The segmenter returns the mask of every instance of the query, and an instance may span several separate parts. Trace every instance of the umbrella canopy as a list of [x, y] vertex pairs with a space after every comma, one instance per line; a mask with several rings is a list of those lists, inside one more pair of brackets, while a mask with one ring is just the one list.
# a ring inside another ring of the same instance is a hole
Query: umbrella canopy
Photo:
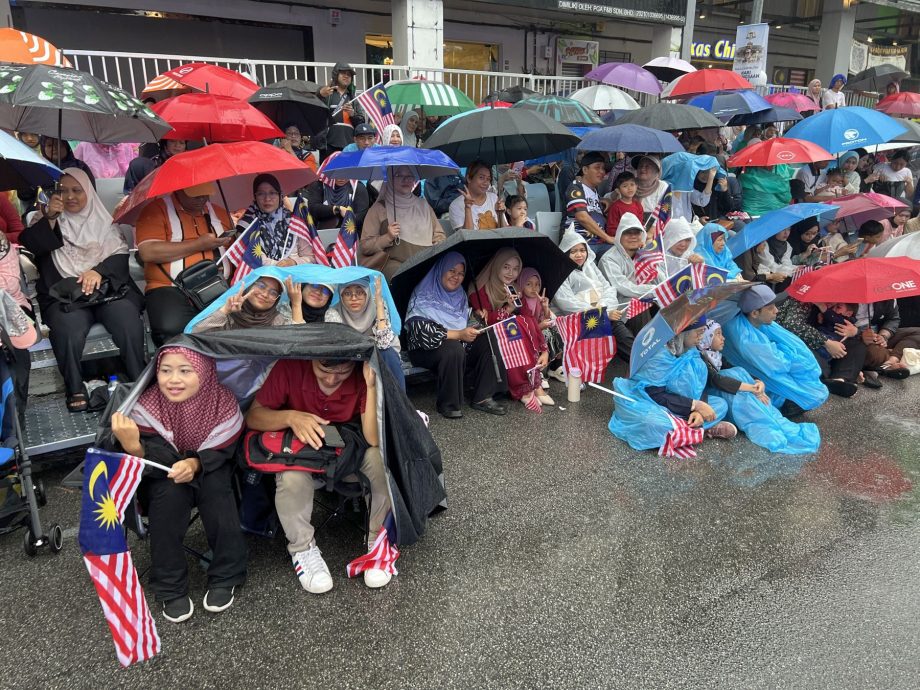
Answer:
[[913, 259], [920, 259], [920, 232], [916, 232], [888, 239], [869, 251], [869, 257], [909, 257]]
[[535, 159], [578, 146], [579, 138], [563, 125], [536, 111], [517, 108], [502, 109], [483, 108], [454, 117], [442, 123], [424, 144], [424, 148], [440, 150], [463, 167], [477, 160], [482, 160], [488, 164], [500, 164]]
[[539, 270], [548, 298], [552, 297], [568, 276], [577, 266], [549, 237], [523, 229], [502, 228], [497, 230], [486, 232], [470, 230], [460, 230], [450, 235], [445, 241], [425, 249], [404, 262], [390, 280], [391, 292], [399, 313], [404, 313], [413, 290], [442, 256], [452, 250], [462, 254], [467, 260], [467, 281], [472, 280], [499, 248], [512, 247], [520, 253], [524, 265]]
[[765, 213], [761, 216], [747, 225], [726, 243], [733, 258], [738, 258], [741, 254], [803, 219], [816, 217], [829, 220], [835, 216], [838, 206], [822, 203], [800, 203]]
[[220, 66], [204, 63], [189, 63], [160, 74], [147, 84], [141, 95], [163, 98], [189, 92], [199, 92], [231, 97], [244, 101], [259, 89], [259, 85], [237, 72]]
[[874, 192], [852, 194], [836, 198], [832, 201], [839, 209], [834, 219], [841, 220], [847, 217], [857, 227], [869, 220], [879, 220], [890, 218], [899, 209], [907, 208], [907, 204], [899, 200], [886, 195]]
[[770, 109], [771, 104], [754, 91], [746, 90], [739, 91], [716, 91], [697, 96], [689, 100], [686, 104], [698, 107], [711, 113], [718, 118], [728, 119], [737, 115], [745, 115]]
[[5, 132], [0, 131], [0, 190], [21, 189], [35, 187], [50, 187], [63, 173], [54, 165], [37, 154], [30, 148], [15, 138]]
[[542, 113], [557, 122], [567, 125], [583, 126], [588, 125], [602, 125], [600, 118], [589, 108], [580, 102], [572, 99], [558, 96], [552, 96], [536, 95], [520, 101], [514, 104], [511, 108], [531, 110]]
[[866, 257], [858, 260], [832, 264], [802, 275], [790, 285], [787, 291], [789, 295], [802, 302], [842, 302], [863, 304], [920, 295], [920, 263], [908, 257]]
[[638, 153], [676, 153], [684, 150], [676, 138], [671, 134], [647, 127], [633, 124], [617, 125], [606, 127], [587, 133], [577, 147], [579, 150], [592, 151]]
[[387, 180], [387, 168], [398, 166], [409, 166], [420, 180], [441, 176], [458, 174], [459, 166], [445, 154], [438, 150], [430, 150], [404, 146], [399, 147], [381, 146], [352, 152], [342, 153], [331, 160], [325, 162], [320, 172], [327, 178], [338, 179]]
[[840, 108], [822, 111], [798, 123], [786, 132], [786, 136], [813, 142], [833, 153], [837, 153], [862, 147], [885, 143], [906, 131], [904, 127], [887, 115], [867, 108], [856, 106], [848, 106]]
[[657, 95], [661, 92], [661, 87], [657, 77], [651, 72], [637, 65], [629, 63], [605, 63], [592, 70], [585, 75], [585, 79], [597, 81], [614, 86], [618, 86], [629, 90]]
[[43, 38], [26, 32], [11, 28], [1, 28], [0, 33], [0, 62], [31, 65], [36, 64], [43, 64], [58, 67], [71, 67], [71, 63], [64, 57], [62, 51]]
[[260, 142], [247, 141], [222, 144], [213, 144], [194, 150], [173, 155], [141, 181], [127, 198], [116, 217], [116, 222], [133, 224], [145, 206], [153, 200], [183, 188], [208, 182], [219, 181], [221, 192], [212, 197], [212, 202], [228, 205], [230, 212], [247, 206], [253, 201], [252, 182], [259, 173], [272, 173], [278, 180], [285, 194], [310, 184], [318, 179], [315, 172], [294, 156], [279, 148]]
[[920, 94], [909, 92], [900, 92], [884, 98], [876, 104], [875, 109], [892, 116], [913, 117], [913, 118], [920, 117]]
[[489, 103], [501, 101], [512, 104], [529, 97], [538, 94], [538, 92], [522, 85], [515, 85], [498, 91], [492, 92], [483, 99], [485, 103]]
[[892, 64], [887, 63], [869, 68], [858, 73], [847, 81], [842, 90], [849, 91], [861, 91], [881, 93], [885, 92], [888, 84], [892, 82], [898, 82], [902, 79], [909, 78], [910, 74]]
[[65, 139], [102, 143], [137, 142], [156, 142], [172, 128], [132, 95], [87, 73], [72, 69], [42, 65], [1, 65], [0, 70], [0, 129], [38, 133]]
[[604, 84], [598, 84], [580, 89], [571, 94], [570, 98], [583, 104], [590, 109], [596, 111], [622, 110], [626, 111], [639, 109], [641, 106], [628, 94], [612, 86]]
[[283, 132], [264, 114], [248, 103], [234, 98], [204, 93], [185, 93], [153, 104], [152, 109], [175, 129], [163, 138], [187, 140], [204, 140], [210, 142], [256, 141], [284, 136]]
[[636, 124], [664, 131], [673, 131], [717, 127], [722, 127], [723, 123], [711, 114], [697, 107], [688, 105], [663, 102], [659, 102], [647, 107], [626, 114], [622, 117], [617, 119], [617, 124]]
[[249, 97], [248, 102], [265, 115], [281, 129], [295, 123], [302, 133], [316, 134], [327, 126], [329, 121], [329, 107], [316, 96], [314, 92], [297, 89], [293, 87], [276, 83], [260, 89]]
[[391, 81], [386, 84], [386, 89], [388, 97], [392, 106], [402, 106], [408, 109], [419, 107], [423, 108], [426, 115], [438, 116], [451, 115], [476, 108], [475, 104], [468, 96], [458, 89], [444, 83], [418, 79]]
[[747, 146], [730, 157], [725, 163], [730, 167], [769, 167], [780, 164], [804, 163], [833, 160], [834, 155], [817, 145], [807, 141], [785, 137], [774, 137], [774, 138]]
[[891, 118], [901, 126], [905, 128], [905, 132], [892, 139], [887, 143], [873, 147], [873, 151], [877, 152], [908, 148], [920, 144], [920, 124], [912, 120], [903, 118]]
[[803, 94], [791, 91], [789, 92], [781, 92], [769, 95], [764, 98], [774, 106], [792, 109], [798, 112], [809, 112], [815, 110], [815, 102]]
[[803, 117], [796, 110], [777, 106], [772, 106], [768, 109], [748, 114], [742, 114], [736, 115], [727, 121], [727, 126], [740, 126], [745, 125], [800, 121]]
[[752, 84], [737, 73], [728, 70], [718, 69], [702, 69], [679, 77], [671, 83], [666, 91], [667, 95], [662, 92], [662, 98], [668, 98], [689, 97], [709, 93], [714, 91], [737, 90], [753, 89]]
[[673, 57], [657, 57], [646, 63], [642, 67], [657, 77], [660, 81], [670, 82], [688, 73], [697, 71], [693, 65], [681, 59]]
[[715, 169], [724, 175], [718, 160], [712, 155], [699, 155], [683, 151], [666, 156], [662, 161], [661, 179], [669, 183], [674, 192], [688, 192], [693, 191], [696, 178], [701, 171]]

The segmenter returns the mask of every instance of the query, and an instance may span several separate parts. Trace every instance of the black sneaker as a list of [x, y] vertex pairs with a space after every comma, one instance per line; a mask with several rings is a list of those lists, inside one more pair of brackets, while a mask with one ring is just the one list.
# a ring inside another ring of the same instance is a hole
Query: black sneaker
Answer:
[[792, 418], [800, 416], [804, 414], [805, 410], [791, 400], [786, 400], [780, 408], [780, 413], [787, 418]]
[[491, 414], [501, 416], [507, 413], [506, 407], [491, 398], [488, 398], [483, 401], [470, 403], [470, 407], [473, 409]]
[[203, 605], [206, 611], [215, 613], [222, 612], [231, 606], [234, 600], [234, 587], [227, 588], [225, 587], [215, 587], [208, 590], [203, 600]]
[[180, 623], [185, 621], [191, 617], [194, 611], [194, 606], [190, 597], [184, 596], [168, 601], [163, 604], [163, 615], [169, 621], [175, 623]]

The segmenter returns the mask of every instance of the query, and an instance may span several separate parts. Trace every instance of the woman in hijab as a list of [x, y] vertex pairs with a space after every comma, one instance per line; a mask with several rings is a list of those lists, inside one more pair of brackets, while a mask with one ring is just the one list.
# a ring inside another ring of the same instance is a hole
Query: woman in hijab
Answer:
[[795, 266], [792, 261], [793, 252], [788, 240], [791, 231], [787, 228], [767, 239], [767, 251], [758, 255], [759, 272], [767, 274], [773, 274], [785, 276], [783, 281], [771, 285], [776, 293], [785, 289], [791, 281], [791, 277], [795, 271]]
[[282, 294], [282, 284], [276, 279], [269, 276], [261, 276], [246, 289], [241, 283], [237, 292], [229, 296], [221, 307], [194, 325], [191, 332], [200, 332], [212, 330], [232, 330], [246, 328], [276, 326], [304, 322], [301, 306], [300, 320], [297, 320], [297, 304], [302, 306], [301, 287], [288, 278], [285, 285], [292, 307], [293, 319], [278, 309]]
[[404, 146], [416, 147], [420, 144], [416, 133], [419, 128], [420, 119], [418, 113], [414, 110], [405, 112], [400, 122], [402, 137]]
[[397, 334], [392, 329], [389, 313], [383, 298], [381, 278], [376, 277], [372, 299], [369, 278], [362, 278], [338, 286], [339, 302], [326, 311], [325, 318], [326, 323], [343, 323], [358, 332], [372, 337], [382, 360], [391, 371], [402, 389], [405, 390], [405, 375], [403, 371], [400, 356], [400, 342]]
[[[95, 178], [89, 166], [84, 162], [75, 157], [68, 141], [46, 136], [41, 136], [40, 143], [42, 154], [47, 160], [57, 165], [60, 169], [71, 168], [77, 168], [84, 172], [89, 178], [91, 186], [95, 189]], [[60, 163], [57, 162], [60, 148]]]
[[511, 248], [501, 248], [479, 273], [469, 290], [470, 304], [484, 326], [491, 326], [515, 314], [524, 339], [524, 347], [532, 350], [536, 365], [532, 368], [523, 366], [507, 369], [507, 384], [512, 398], [519, 400], [530, 410], [539, 412], [542, 404], [553, 404], [552, 399], [543, 394], [540, 371], [548, 365], [549, 355], [545, 341], [537, 323], [532, 318], [521, 313], [521, 308], [514, 303], [518, 298], [514, 285], [522, 270], [522, 261], [517, 251]]
[[839, 155], [838, 162], [838, 166], [844, 175], [845, 181], [845, 191], [846, 195], [859, 193], [861, 184], [861, 178], [857, 169], [859, 162], [859, 154], [855, 151], [850, 150]]
[[819, 241], [819, 226], [818, 217], [802, 219], [790, 228], [788, 243], [791, 248], [792, 260], [793, 265], [813, 265], [821, 260], [821, 255]]
[[496, 380], [487, 335], [480, 336], [481, 330], [469, 324], [470, 309], [463, 283], [466, 273], [466, 260], [458, 252], [449, 252], [442, 257], [415, 288], [409, 301], [406, 324], [410, 359], [414, 365], [437, 371], [437, 411], [448, 420], [462, 418], [464, 380], [468, 379], [473, 386], [471, 408], [492, 414], [504, 415], [507, 409], [491, 397], [502, 387], [502, 382]]
[[147, 467], [138, 494], [150, 523], [151, 561], [149, 585], [157, 600], [162, 603], [164, 617], [171, 622], [180, 623], [191, 617], [195, 608], [189, 595], [187, 561], [182, 542], [189, 527], [192, 508], [197, 506], [212, 554], [207, 574], [208, 588], [203, 600], [204, 609], [215, 613], [228, 609], [234, 601], [234, 589], [245, 581], [247, 553], [231, 483], [236, 463], [234, 457], [243, 427], [243, 419], [236, 399], [231, 391], [219, 383], [215, 363], [211, 358], [184, 347], [164, 347], [158, 354], [155, 381], [143, 392], [129, 415], [114, 413], [111, 420], [112, 432], [124, 452], [170, 467], [169, 473]]
[[717, 223], [707, 223], [696, 235], [697, 242], [696, 251], [703, 259], [707, 265], [726, 271], [728, 280], [734, 280], [741, 274], [741, 270], [734, 261], [730, 252], [726, 246], [727, 236], [727, 230], [721, 225]]
[[[288, 293], [291, 298], [292, 318], [292, 323], [320, 323], [325, 321], [325, 315], [328, 309], [334, 289], [331, 284], [306, 284], [302, 286], [297, 285], [289, 286]], [[295, 293], [298, 289], [301, 294], [300, 300], [296, 298]]]
[[654, 156], [635, 156], [632, 160], [632, 165], [636, 172], [637, 191], [635, 196], [641, 203], [645, 213], [652, 213], [656, 208], [669, 187], [668, 183], [661, 180], [661, 162]]
[[[325, 229], [340, 228], [346, 209], [350, 207], [355, 216], [357, 228], [361, 229], [369, 206], [368, 191], [364, 184], [357, 180], [339, 180], [330, 178], [324, 175], [321, 168], [319, 179], [306, 188], [306, 198], [310, 213], [317, 229]], [[333, 152], [324, 161], [323, 168], [338, 156], [341, 152]]]
[[822, 84], [820, 79], [815, 78], [809, 82], [805, 96], [811, 100], [815, 106], [813, 110], [807, 111], [808, 114], [813, 114], [821, 111], [822, 109], [821, 103], [822, 99]]
[[390, 124], [384, 128], [380, 136], [380, 145], [385, 146], [403, 146], [403, 135], [400, 126], [395, 124]]
[[[21, 234], [20, 243], [35, 256], [40, 275], [36, 286], [42, 318], [50, 330], [50, 338], [58, 366], [64, 379], [68, 410], [81, 413], [88, 405], [82, 374], [81, 361], [87, 335], [93, 323], [102, 323], [119, 349], [125, 373], [134, 382], [145, 366], [145, 337], [141, 313], [144, 298], [129, 276], [127, 244], [95, 191], [87, 174], [76, 168], [66, 168], [59, 184], [59, 192], [54, 194], [38, 220]], [[76, 308], [69, 302], [62, 302], [51, 293], [54, 285], [58, 293], [77, 292], [85, 297], [102, 290], [105, 296], [124, 295], [108, 302]]]
[[426, 200], [412, 193], [418, 181], [410, 166], [388, 167], [388, 181], [383, 183], [378, 199], [366, 215], [360, 242], [359, 265], [381, 271], [388, 281], [403, 263], [426, 248], [443, 241], [445, 237], [443, 230], [433, 210]]

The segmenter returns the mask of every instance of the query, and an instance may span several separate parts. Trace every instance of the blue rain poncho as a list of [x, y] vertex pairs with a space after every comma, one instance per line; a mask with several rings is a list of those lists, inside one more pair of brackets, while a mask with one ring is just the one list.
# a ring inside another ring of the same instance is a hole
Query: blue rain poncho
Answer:
[[728, 247], [723, 245], [722, 251], [718, 253], [714, 252], [712, 234], [718, 232], [728, 241], [727, 232], [724, 227], [717, 223], [708, 223], [699, 230], [696, 236], [696, 243], [695, 252], [704, 258], [706, 264], [723, 270], [728, 273], [727, 278], [731, 281], [741, 275], [741, 269], [734, 261]]

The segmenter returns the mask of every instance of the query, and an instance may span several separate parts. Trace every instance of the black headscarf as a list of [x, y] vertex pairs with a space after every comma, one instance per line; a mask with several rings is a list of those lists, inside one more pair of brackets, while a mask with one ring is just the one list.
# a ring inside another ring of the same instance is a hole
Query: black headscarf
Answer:
[[797, 255], [806, 251], [809, 245], [816, 245], [818, 237], [817, 234], [810, 242], [806, 243], [802, 240], [802, 234], [815, 227], [819, 226], [818, 218], [809, 218], [801, 221], [792, 226], [788, 242], [792, 248], [793, 255]]
[[770, 253], [776, 262], [781, 262], [786, 254], [787, 247], [789, 247], [788, 241], [784, 240], [780, 240], [774, 235], [767, 240]]

